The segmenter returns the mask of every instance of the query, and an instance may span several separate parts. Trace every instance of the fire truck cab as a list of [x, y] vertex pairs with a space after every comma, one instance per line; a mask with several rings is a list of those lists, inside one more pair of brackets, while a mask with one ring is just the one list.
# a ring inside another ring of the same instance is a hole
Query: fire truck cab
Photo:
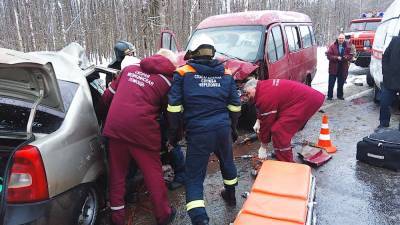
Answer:
[[355, 59], [354, 63], [358, 66], [363, 67], [369, 67], [370, 61], [371, 61], [372, 45], [373, 45], [375, 32], [380, 23], [382, 19], [383, 13], [374, 13], [376, 14], [368, 13], [363, 13], [360, 19], [355, 19], [351, 21], [349, 28], [349, 32], [345, 34], [347, 39], [350, 39], [350, 43], [354, 46], [356, 50]]

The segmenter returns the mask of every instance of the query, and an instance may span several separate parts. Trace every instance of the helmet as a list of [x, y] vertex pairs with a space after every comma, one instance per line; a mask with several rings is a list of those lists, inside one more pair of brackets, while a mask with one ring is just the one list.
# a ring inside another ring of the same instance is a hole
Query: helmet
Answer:
[[188, 47], [188, 50], [195, 51], [202, 45], [204, 44], [214, 46], [214, 41], [208, 36], [204, 34], [201, 34], [193, 40]]
[[115, 44], [114, 49], [116, 60], [117, 61], [121, 62], [123, 59], [125, 55], [134, 54], [134, 53], [136, 50], [135, 46], [131, 43], [126, 41], [119, 41]]
[[201, 34], [193, 40], [188, 47], [188, 50], [185, 55], [184, 59], [187, 60], [194, 57], [199, 57], [203, 56], [208, 57], [214, 57], [215, 52], [214, 41], [208, 36], [204, 34]]

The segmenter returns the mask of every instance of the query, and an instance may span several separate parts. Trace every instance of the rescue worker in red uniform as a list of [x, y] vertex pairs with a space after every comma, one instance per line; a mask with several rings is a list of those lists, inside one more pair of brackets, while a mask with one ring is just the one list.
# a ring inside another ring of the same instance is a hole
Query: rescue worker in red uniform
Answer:
[[203, 199], [203, 184], [206, 174], [209, 156], [212, 152], [218, 157], [224, 185], [224, 189], [221, 193], [222, 198], [230, 205], [236, 205], [235, 188], [238, 181], [236, 168], [233, 160], [232, 139], [237, 138], [236, 127], [241, 108], [240, 101], [235, 82], [229, 72], [225, 70], [222, 63], [214, 59], [215, 49], [211, 41], [207, 42], [205, 41], [195, 45], [193, 44], [188, 48], [194, 50], [186, 52], [185, 59], [190, 59], [185, 66], [178, 68], [174, 76], [174, 82], [169, 94], [168, 109], [170, 125], [170, 144], [175, 147], [176, 143], [175, 133], [182, 115], [185, 126], [187, 146], [185, 174], [186, 200], [186, 208], [191, 219], [193, 225], [209, 225], [209, 220], [205, 208], [205, 203]]
[[[144, 176], [144, 181], [150, 195], [157, 224], [162, 225], [170, 224], [175, 216], [175, 211], [170, 205], [167, 195], [167, 190], [163, 178], [162, 166], [160, 159], [161, 139], [159, 122], [157, 120], [163, 107], [166, 107], [167, 99], [167, 94], [171, 85], [172, 75], [176, 68], [174, 64], [176, 61], [175, 55], [171, 51], [163, 49], [156, 55], [143, 59], [139, 65], [134, 65], [128, 66], [121, 71], [121, 75], [111, 84], [107, 91], [114, 94], [107, 117], [103, 133], [109, 140], [110, 199], [112, 214], [112, 222], [116, 225], [125, 225], [125, 204], [124, 200], [125, 192], [126, 177], [131, 159], [134, 159]], [[103, 102], [109, 102], [106, 98]], [[104, 96], [109, 96], [110, 93]]]
[[245, 96], [250, 100], [254, 101], [257, 111], [257, 121], [255, 126], [255, 130], [259, 135], [261, 146], [259, 150], [259, 158], [266, 158], [266, 147], [268, 143], [272, 141], [276, 157], [280, 161], [294, 162], [291, 144], [291, 139], [298, 131], [304, 127], [307, 122], [319, 109], [323, 104], [325, 96], [321, 93], [304, 84], [294, 81], [277, 79], [273, 79], [260, 81], [253, 79], [245, 83], [244, 90]]

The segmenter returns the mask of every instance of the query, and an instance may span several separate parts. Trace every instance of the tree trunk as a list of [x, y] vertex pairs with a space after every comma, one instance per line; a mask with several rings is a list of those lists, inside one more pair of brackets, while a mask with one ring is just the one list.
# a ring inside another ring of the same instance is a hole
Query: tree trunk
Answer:
[[23, 48], [23, 42], [20, 29], [19, 22], [19, 17], [17, 9], [18, 8], [18, 4], [17, 3], [16, 5], [14, 1], [14, 7], [13, 8], [15, 20], [15, 23], [18, 41], [17, 44], [18, 42], [18, 47], [20, 51], [21, 51], [25, 50]]

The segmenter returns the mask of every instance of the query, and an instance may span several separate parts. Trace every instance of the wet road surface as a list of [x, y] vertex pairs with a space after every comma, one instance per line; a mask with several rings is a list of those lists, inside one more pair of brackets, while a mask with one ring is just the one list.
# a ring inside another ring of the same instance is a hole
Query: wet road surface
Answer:
[[[356, 145], [359, 140], [373, 132], [378, 124], [379, 108], [372, 100], [372, 92], [365, 82], [365, 76], [355, 76], [349, 75], [348, 84], [345, 90], [346, 101], [335, 100], [325, 102], [324, 112], [329, 116], [329, 124], [332, 140], [338, 149], [329, 162], [319, 168], [312, 169], [317, 179], [316, 209], [318, 225], [393, 225], [400, 224], [400, 173], [367, 165], [356, 161]], [[221, 175], [218, 168], [218, 162], [214, 157], [210, 157], [208, 172], [204, 185], [205, 193], [206, 208], [213, 225], [225, 225], [233, 222], [245, 199], [241, 197], [242, 193], [250, 190], [253, 180], [250, 174], [251, 168], [251, 160], [238, 157], [242, 155], [255, 154], [259, 146], [258, 142], [234, 146], [235, 160], [238, 171], [239, 179], [236, 196], [239, 204], [234, 208], [226, 206], [219, 193], [223, 186]], [[142, 196], [138, 204], [134, 204], [129, 207], [129, 225], [151, 225], [155, 224], [151, 211], [151, 207], [146, 196]], [[172, 203], [177, 209], [177, 216], [173, 224], [178, 225], [191, 224], [185, 209], [185, 196], [184, 187], [174, 191], [170, 191], [169, 195]], [[317, 141], [320, 129], [322, 113], [317, 113], [310, 120], [304, 130], [298, 133], [293, 140], [293, 144], [304, 140]], [[394, 110], [391, 123], [392, 127], [398, 127], [398, 111]], [[351, 85], [356, 82], [362, 82], [363, 86]]]

